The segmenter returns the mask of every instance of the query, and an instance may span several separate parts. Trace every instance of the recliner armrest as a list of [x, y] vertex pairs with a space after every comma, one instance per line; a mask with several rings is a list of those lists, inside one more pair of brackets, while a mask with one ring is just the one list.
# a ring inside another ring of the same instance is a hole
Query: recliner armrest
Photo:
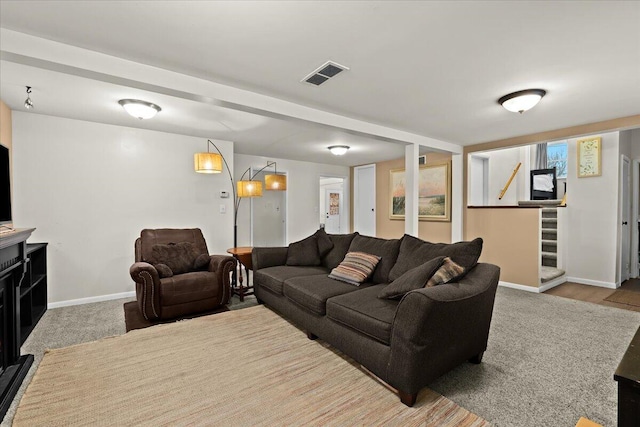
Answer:
[[287, 259], [288, 247], [254, 247], [252, 253], [252, 266], [254, 271], [268, 267], [285, 265]]
[[218, 281], [223, 287], [223, 294], [221, 304], [228, 304], [231, 296], [231, 286], [230, 275], [236, 266], [236, 260], [234, 257], [225, 255], [210, 255], [210, 261], [208, 271], [215, 273]]
[[159, 288], [160, 282], [160, 277], [155, 267], [148, 263], [144, 262], [136, 262], [130, 268], [130, 275], [136, 284], [136, 294], [139, 307], [145, 319], [150, 320], [158, 319], [161, 315], [160, 294]]

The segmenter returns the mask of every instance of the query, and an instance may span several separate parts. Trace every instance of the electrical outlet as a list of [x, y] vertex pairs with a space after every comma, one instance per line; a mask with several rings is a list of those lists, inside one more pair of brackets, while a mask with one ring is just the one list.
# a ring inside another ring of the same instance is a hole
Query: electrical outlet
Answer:
[[222, 204], [221, 204], [219, 208], [220, 215], [221, 214], [226, 214], [226, 205]]

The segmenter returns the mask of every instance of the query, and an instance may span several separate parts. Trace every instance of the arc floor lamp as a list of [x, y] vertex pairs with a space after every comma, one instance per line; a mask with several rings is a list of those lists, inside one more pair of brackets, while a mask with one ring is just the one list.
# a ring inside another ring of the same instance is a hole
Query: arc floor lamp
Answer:
[[[265, 175], [264, 187], [266, 190], [279, 191], [285, 191], [287, 188], [287, 182], [286, 175], [278, 174], [276, 162], [269, 162], [255, 173], [251, 174], [251, 168], [246, 169], [236, 184], [233, 178], [228, 164], [226, 160], [219, 149], [211, 140], [207, 140], [207, 152], [202, 152], [194, 154], [194, 167], [196, 172], [201, 173], [215, 174], [223, 172], [223, 162], [227, 170], [232, 186], [234, 205], [234, 247], [237, 247], [237, 222], [240, 203], [243, 198], [252, 197], [262, 197], [263, 181], [254, 179], [259, 173], [270, 167], [274, 167], [274, 173]], [[213, 146], [217, 152], [210, 152], [210, 146]], [[249, 179], [245, 180], [247, 173]]]

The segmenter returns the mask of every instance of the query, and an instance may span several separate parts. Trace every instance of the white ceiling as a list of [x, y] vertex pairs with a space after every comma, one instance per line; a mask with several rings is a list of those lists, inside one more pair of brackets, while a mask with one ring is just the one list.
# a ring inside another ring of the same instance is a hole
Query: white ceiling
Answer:
[[[640, 114], [640, 2], [412, 2], [269, 2], [206, 2], [143, 1], [113, 2], [5, 1], [0, 2], [1, 27], [234, 86], [338, 114], [463, 145], [467, 145], [575, 125]], [[137, 124], [149, 128], [237, 141], [236, 152], [287, 158], [322, 156], [329, 142], [343, 142], [371, 156], [339, 160], [347, 164], [366, 163], [382, 156], [399, 157], [404, 147], [302, 124], [266, 118], [183, 100], [162, 99], [158, 94], [142, 93], [138, 96], [176, 111], [178, 115], [163, 122], [159, 118]], [[45, 83], [33, 97], [37, 109], [48, 100], [81, 99], [87, 108], [64, 105], [57, 114], [122, 125], [113, 99], [132, 96], [106, 84], [41, 70], [2, 62], [2, 97], [21, 104], [27, 75]], [[522, 115], [507, 112], [495, 102], [503, 94], [527, 88], [545, 88], [549, 93], [536, 108]], [[301, 78], [329, 59], [351, 68], [320, 87], [300, 83]], [[97, 101], [111, 102], [101, 108]]]

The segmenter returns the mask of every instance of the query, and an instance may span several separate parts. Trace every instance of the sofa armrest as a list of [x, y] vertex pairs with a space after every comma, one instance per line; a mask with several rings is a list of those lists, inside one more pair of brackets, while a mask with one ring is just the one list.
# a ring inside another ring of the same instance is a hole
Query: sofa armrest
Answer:
[[286, 265], [288, 247], [254, 247], [252, 253], [252, 266], [254, 271], [265, 268], [275, 266]]
[[211, 255], [208, 270], [210, 272], [216, 273], [217, 281], [222, 285], [222, 295], [221, 304], [224, 305], [228, 304], [231, 296], [231, 284], [230, 275], [236, 266], [236, 260], [233, 256], [219, 255]]
[[139, 308], [145, 319], [150, 320], [158, 319], [161, 315], [160, 294], [159, 285], [160, 287], [160, 278], [158, 272], [151, 264], [144, 262], [136, 262], [130, 268], [130, 275], [136, 284], [136, 295]]
[[468, 273], [461, 281], [412, 291], [406, 294], [398, 305], [391, 333], [391, 352], [388, 377], [402, 379], [403, 384], [392, 384], [405, 392], [413, 393], [447, 371], [482, 352], [486, 349], [496, 290], [499, 280], [500, 268], [494, 265], [481, 263]]

